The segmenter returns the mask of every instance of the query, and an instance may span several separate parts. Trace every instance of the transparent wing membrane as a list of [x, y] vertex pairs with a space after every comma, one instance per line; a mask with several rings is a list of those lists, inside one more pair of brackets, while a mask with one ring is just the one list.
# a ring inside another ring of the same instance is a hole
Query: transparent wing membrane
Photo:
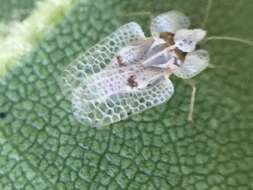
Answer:
[[150, 108], [163, 103], [171, 97], [174, 91], [173, 85], [170, 80], [165, 78], [162, 76], [156, 81], [155, 85], [138, 90], [119, 91], [121, 92], [109, 95], [104, 98], [100, 96], [96, 99], [90, 99], [84, 98], [86, 89], [81, 86], [75, 89], [73, 93], [73, 99], [72, 104], [73, 112], [77, 119], [82, 123], [88, 124], [93, 127], [98, 127], [114, 123], [127, 118], [132, 115], [137, 114], [146, 110]]
[[150, 48], [154, 41], [152, 38], [150, 38], [139, 42], [123, 48], [118, 52], [116, 56], [113, 60], [112, 62], [112, 66], [115, 67], [139, 63], [141, 62], [141, 60], [145, 58], [145, 56]]
[[60, 82], [63, 91], [66, 96], [71, 99], [71, 93], [74, 89], [78, 87], [81, 82], [87, 78], [87, 76], [91, 75], [100, 71], [106, 67], [106, 66], [111, 64], [113, 59], [118, 51], [123, 47], [129, 46], [133, 43], [137, 43], [144, 40], [145, 38], [144, 34], [141, 28], [137, 23], [131, 22], [121, 27], [110, 35], [86, 51], [82, 54], [75, 60], [71, 64], [67, 66], [63, 73], [63, 77]]
[[153, 37], [157, 37], [161, 34], [159, 33], [166, 32], [174, 33], [178, 30], [181, 29], [185, 29], [189, 27], [190, 25], [190, 21], [188, 17], [182, 13], [177, 11], [170, 11], [159, 15], [155, 17], [151, 20], [151, 24], [150, 29], [151, 27], [151, 33]]
[[127, 92], [145, 88], [152, 83], [152, 81], [164, 74], [160, 71], [162, 70], [157, 70], [146, 68], [139, 64], [132, 65], [123, 67], [113, 68], [106, 69], [98, 73], [92, 75], [85, 80], [82, 81], [79, 86], [83, 89], [82, 99], [83, 98], [87, 100], [98, 99], [105, 99], [112, 95], [124, 92]]
[[[147, 60], [153, 56], [154, 58], [160, 52], [166, 48], [166, 42], [162, 39], [157, 39], [149, 38], [151, 39], [147, 39], [136, 45], [126, 47], [119, 51], [120, 52], [116, 54], [118, 55], [113, 59], [113, 63], [112, 66], [114, 67], [125, 66], [133, 64], [143, 64], [147, 66], [150, 61], [149, 60], [147, 64], [146, 60]], [[157, 60], [158, 62], [160, 61], [158, 60]]]

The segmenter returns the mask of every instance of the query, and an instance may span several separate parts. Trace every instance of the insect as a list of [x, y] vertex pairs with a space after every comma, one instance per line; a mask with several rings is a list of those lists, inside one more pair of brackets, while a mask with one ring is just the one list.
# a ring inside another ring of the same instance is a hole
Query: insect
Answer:
[[[65, 68], [61, 83], [63, 91], [70, 100], [72, 104], [72, 111], [78, 121], [87, 125], [94, 127], [98, 127], [111, 124], [126, 119], [130, 116], [144, 111], [167, 101], [172, 97], [174, 90], [173, 84], [169, 78], [172, 74], [183, 79], [189, 79], [197, 75], [205, 69], [209, 63], [209, 56], [207, 51], [202, 49], [196, 49], [196, 45], [206, 37], [206, 31], [202, 29], [189, 29], [190, 21], [187, 16], [180, 12], [176, 11], [170, 11], [153, 18], [150, 25], [151, 37], [145, 37], [141, 27], [136, 23], [132, 22], [122, 26], [103, 40], [79, 56], [76, 60]], [[190, 112], [189, 119], [192, 120], [192, 112]], [[193, 87], [193, 96], [196, 91]], [[191, 103], [191, 108], [193, 111], [193, 103]], [[191, 100], [194, 102], [194, 96]]]

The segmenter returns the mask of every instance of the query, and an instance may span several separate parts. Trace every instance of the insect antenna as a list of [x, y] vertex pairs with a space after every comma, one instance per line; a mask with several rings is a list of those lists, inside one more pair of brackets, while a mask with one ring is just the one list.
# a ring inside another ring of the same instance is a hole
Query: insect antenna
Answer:
[[246, 45], [253, 46], [253, 42], [249, 40], [241, 38], [229, 36], [209, 36], [211, 37], [207, 37], [204, 41], [206, 42], [216, 40], [222, 40], [229, 41], [238, 42]]
[[206, 12], [204, 19], [201, 25], [201, 28], [204, 29], [207, 23], [210, 13], [212, 6], [212, 0], [208, 0], [206, 9], [205, 13]]
[[[219, 40], [228, 41], [237, 42], [245, 45], [252, 46], [253, 46], [253, 41], [251, 41], [249, 40], [236, 37], [226, 36], [209, 36], [211, 37], [207, 37], [203, 42], [205, 43], [210, 41]], [[208, 68], [214, 69], [215, 68], [224, 68], [229, 69], [226, 66], [217, 66], [210, 63], [209, 62]], [[235, 70], [237, 69], [230, 66], [229, 68], [231, 70]]]
[[[253, 42], [249, 40], [236, 37], [228, 36], [212, 36], [208, 37], [203, 41], [206, 42], [214, 40], [221, 40], [237, 42], [241, 43], [246, 45], [253, 46]], [[210, 13], [212, 6], [213, 1], [212, 0], [208, 0], [206, 9], [206, 13], [204, 19], [202, 23], [201, 28], [205, 28], [206, 24], [207, 24]]]

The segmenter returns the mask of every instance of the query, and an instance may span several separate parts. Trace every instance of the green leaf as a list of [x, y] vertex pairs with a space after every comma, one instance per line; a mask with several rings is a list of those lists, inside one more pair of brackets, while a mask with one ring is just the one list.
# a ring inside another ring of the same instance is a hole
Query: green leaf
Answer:
[[[191, 89], [183, 80], [171, 77], [176, 89], [172, 99], [165, 104], [113, 125], [100, 129], [95, 129], [78, 123], [72, 115], [70, 102], [63, 96], [57, 81], [63, 70], [76, 56], [125, 23], [131, 21], [139, 22], [148, 34], [149, 16], [138, 16], [126, 17], [121, 14], [139, 11], [150, 11], [158, 14], [174, 8], [190, 16], [194, 28], [200, 26], [205, 14], [207, 1], [195, 0], [138, 0], [121, 1], [117, 0], [76, 0], [59, 9], [53, 8], [48, 11], [37, 11], [51, 1], [34, 6], [34, 1], [21, 1], [18, 5], [22, 9], [26, 2], [30, 2], [28, 8], [37, 7], [25, 20], [33, 17], [37, 12], [39, 17], [47, 15], [49, 29], [37, 31], [35, 39], [33, 31], [26, 30], [25, 35], [31, 36], [28, 41], [31, 47], [28, 51], [22, 51], [6, 59], [0, 59], [0, 189], [137, 189], [185, 189], [190, 190], [253, 189], [253, 130], [252, 125], [253, 121], [252, 58], [253, 60], [252, 47], [233, 42], [223, 41], [211, 41], [202, 45], [210, 52], [212, 64], [217, 65], [217, 69], [208, 69], [194, 79], [197, 84], [197, 93], [194, 116], [195, 122], [193, 127], [186, 121]], [[238, 1], [237, 0], [214, 1], [207, 25], [208, 35], [230, 35], [253, 40], [253, 22], [251, 21], [253, 5], [251, 0]], [[4, 14], [3, 22], [9, 21], [8, 10]], [[1, 41], [12, 37], [12, 33], [7, 34]], [[34, 22], [32, 27], [36, 27], [38, 23]]]
[[25, 0], [21, 1], [15, 0], [11, 0], [7, 1], [7, 0], [1, 2], [0, 13], [0, 21], [3, 22], [10, 22], [19, 20], [20, 21], [26, 18], [26, 17], [33, 8], [34, 8], [36, 0]]

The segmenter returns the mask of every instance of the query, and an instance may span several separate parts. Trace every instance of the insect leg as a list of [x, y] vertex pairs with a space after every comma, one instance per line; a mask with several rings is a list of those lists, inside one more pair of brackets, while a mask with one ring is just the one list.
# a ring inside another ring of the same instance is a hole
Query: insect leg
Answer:
[[153, 13], [149, 11], [142, 11], [130, 12], [122, 11], [121, 14], [123, 17], [134, 17], [138, 16], [136, 17], [141, 16], [145, 16], [152, 17]]
[[187, 80], [187, 83], [192, 87], [191, 98], [190, 97], [189, 111], [187, 119], [190, 123], [193, 123], [194, 119], [194, 108], [196, 95], [196, 91], [197, 89], [195, 83], [191, 80]]

